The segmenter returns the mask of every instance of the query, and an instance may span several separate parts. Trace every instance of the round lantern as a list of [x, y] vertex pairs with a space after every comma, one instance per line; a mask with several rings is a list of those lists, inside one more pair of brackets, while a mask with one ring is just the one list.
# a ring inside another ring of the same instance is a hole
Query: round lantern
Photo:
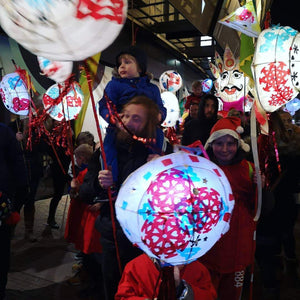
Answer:
[[54, 119], [58, 121], [64, 120], [69, 120], [76, 119], [81, 109], [84, 100], [84, 96], [79, 84], [76, 82], [72, 82], [71, 86], [65, 87], [59, 84], [56, 84], [50, 87], [46, 92], [43, 97], [43, 104], [45, 109], [50, 116]]
[[295, 98], [299, 92], [299, 85], [297, 84], [298, 76], [300, 72], [300, 64], [296, 62], [298, 55], [294, 54], [299, 51], [294, 46], [299, 43], [299, 39], [297, 36], [297, 31], [287, 26], [283, 27], [275, 26], [262, 31], [258, 38], [252, 64], [252, 69], [257, 95], [263, 109], [268, 112], [272, 112], [284, 105], [289, 101]]
[[202, 82], [202, 89], [204, 93], [208, 93], [212, 88], [213, 87], [213, 83], [212, 79], [208, 79], [210, 78], [206, 79], [203, 81]]
[[172, 265], [184, 264], [193, 261], [207, 252], [229, 228], [230, 217], [234, 206], [234, 201], [230, 185], [222, 170], [212, 162], [202, 157], [182, 152], [172, 153], [172, 154], [160, 157], [145, 164], [130, 175], [123, 184], [119, 192], [115, 205], [117, 218], [129, 240], [151, 257], [157, 258]]
[[83, 0], [65, 1], [61, 0], [53, 1], [46, 0], [30, 1], [26, 0], [12, 1], [0, 0], [1, 7], [0, 14], [0, 24], [6, 33], [29, 51], [37, 55], [45, 57], [52, 60], [70, 61], [75, 61], [82, 60], [99, 52], [105, 49], [115, 40], [123, 26], [126, 19], [127, 9], [127, 1], [123, 0]]
[[179, 119], [180, 115], [180, 109], [178, 100], [176, 96], [171, 92], [163, 92], [161, 95], [162, 100], [163, 104], [167, 111], [166, 117], [162, 124], [163, 127], [174, 127]]
[[29, 111], [30, 104], [31, 98], [26, 85], [21, 77], [18, 72], [14, 72], [6, 75], [3, 77], [0, 83], [0, 93], [4, 106], [11, 112], [15, 114], [24, 116], [28, 115]]
[[55, 81], [59, 83], [63, 82], [69, 78], [72, 72], [73, 66], [73, 62], [71, 61], [52, 61], [46, 58], [39, 56], [37, 57], [39, 65], [39, 66], [43, 74], [44, 75]]
[[182, 85], [182, 79], [179, 73], [173, 70], [168, 70], [161, 74], [159, 81], [161, 89], [164, 91], [175, 92], [179, 90]]

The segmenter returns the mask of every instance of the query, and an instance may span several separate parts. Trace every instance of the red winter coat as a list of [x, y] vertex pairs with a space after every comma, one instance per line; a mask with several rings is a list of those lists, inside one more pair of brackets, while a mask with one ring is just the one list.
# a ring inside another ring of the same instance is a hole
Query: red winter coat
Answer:
[[220, 273], [230, 273], [244, 269], [253, 262], [254, 252], [255, 246], [253, 240], [253, 234], [257, 223], [253, 221], [254, 215], [256, 196], [256, 187], [253, 183], [252, 178], [254, 168], [252, 164], [243, 159], [240, 163], [233, 165], [219, 166], [224, 172], [230, 182], [235, 200], [235, 204], [230, 222], [230, 229], [205, 255], [199, 258], [199, 261], [205, 265], [208, 269], [216, 271]]
[[[72, 199], [69, 208], [68, 212], [68, 216], [65, 229], [65, 234], [64, 236], [67, 242], [75, 244], [75, 248], [81, 251], [86, 254], [95, 253], [102, 253], [102, 247], [100, 243], [100, 234], [94, 227], [96, 219], [99, 215], [100, 212], [94, 212], [90, 211], [90, 205], [84, 202], [77, 199]], [[76, 178], [80, 184], [82, 184], [84, 177], [87, 172], [87, 168], [80, 172]]]
[[[126, 299], [135, 300], [157, 297], [159, 286], [158, 286], [155, 295], [154, 293], [155, 287], [159, 276], [159, 272], [152, 260], [145, 254], [142, 254], [128, 263], [125, 268], [115, 296], [115, 300], [122, 300]], [[192, 288], [194, 293], [194, 300], [207, 300], [216, 299], [216, 292], [212, 284], [209, 272], [202, 264], [197, 261], [193, 261], [181, 270], [181, 278], [185, 280]]]
[[188, 96], [187, 95], [187, 99], [185, 105], [184, 104], [185, 109], [189, 110], [187, 109], [189, 109], [191, 104], [194, 103], [195, 103], [199, 104], [202, 99], [201, 97], [203, 96], [197, 96], [193, 94], [192, 94]]

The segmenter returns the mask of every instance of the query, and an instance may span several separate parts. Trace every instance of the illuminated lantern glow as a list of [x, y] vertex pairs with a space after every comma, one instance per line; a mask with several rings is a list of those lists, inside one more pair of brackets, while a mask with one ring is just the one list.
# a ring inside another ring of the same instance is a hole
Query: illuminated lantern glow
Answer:
[[248, 97], [248, 93], [250, 89], [249, 82], [249, 77], [243, 75], [245, 74], [239, 70], [239, 64], [238, 60], [234, 56], [227, 44], [224, 53], [224, 61], [221, 57], [216, 51], [215, 56], [215, 64], [210, 63], [210, 68], [212, 72], [216, 79], [214, 82], [214, 84], [216, 91], [216, 96], [220, 98], [223, 103], [223, 111], [228, 112], [232, 107], [240, 111], [245, 111], [244, 106], [246, 100], [245, 97]]
[[0, 25], [7, 34], [32, 53], [52, 60], [69, 61], [78, 61], [83, 60], [105, 49], [115, 40], [122, 28], [125, 22], [127, 13], [127, 1], [123, 0], [78, 0], [70, 1], [58, 0], [54, 1], [44, 0], [24, 0], [14, 1], [0, 0]]
[[252, 0], [247, 0], [246, 4], [244, 6], [240, 7], [234, 11], [234, 12], [222, 19], [218, 21], [220, 23], [228, 27], [232, 28], [245, 34], [251, 37], [253, 37], [257, 38], [261, 31]]
[[26, 85], [21, 77], [18, 72], [14, 72], [6, 75], [3, 77], [0, 83], [0, 93], [4, 106], [11, 112], [17, 115], [25, 116], [29, 114], [29, 110], [30, 106], [31, 98]]
[[179, 102], [177, 98], [172, 92], [166, 92], [168, 91], [161, 93], [161, 96], [163, 104], [167, 111], [166, 117], [164, 121], [160, 124], [164, 127], [174, 127], [179, 119], [180, 115], [180, 111]]
[[[298, 32], [290, 27], [286, 26], [285, 27], [275, 26], [265, 30], [259, 35], [256, 46], [252, 64], [251, 66], [255, 84], [256, 92], [261, 105], [266, 112], [273, 112], [288, 102], [296, 97], [299, 91], [295, 87], [291, 74], [290, 65], [290, 57], [292, 49], [290, 48]], [[299, 75], [300, 70], [295, 70], [294, 68], [293, 73], [297, 71]]]
[[208, 78], [209, 79], [204, 79], [206, 80], [202, 81], [202, 90], [204, 93], [208, 93], [212, 88], [213, 86], [213, 82], [212, 80]]
[[62, 92], [64, 88], [64, 85], [55, 84], [50, 87], [43, 96], [43, 104], [45, 109], [50, 116], [54, 119], [58, 121], [62, 121], [63, 119], [68, 120], [76, 119], [82, 107], [84, 99], [84, 96], [81, 89], [79, 84], [76, 82], [72, 82], [70, 86], [66, 87], [67, 91], [64, 96]]
[[42, 74], [55, 81], [59, 83], [63, 82], [69, 78], [72, 73], [73, 66], [73, 62], [69, 61], [52, 61], [46, 58], [39, 56], [37, 57], [39, 65], [39, 66], [42, 72]]
[[169, 70], [164, 72], [163, 72], [160, 77], [159, 80], [160, 87], [162, 91], [176, 92], [177, 91], [181, 88], [182, 84], [182, 79], [179, 73], [173, 70]]
[[234, 201], [230, 185], [224, 173], [217, 165], [202, 157], [180, 151], [172, 154], [160, 157], [145, 164], [130, 175], [123, 184], [119, 192], [115, 205], [117, 218], [129, 240], [136, 245], [151, 257], [160, 259], [172, 265], [184, 264], [193, 261], [207, 252], [229, 228], [230, 217], [234, 206]]

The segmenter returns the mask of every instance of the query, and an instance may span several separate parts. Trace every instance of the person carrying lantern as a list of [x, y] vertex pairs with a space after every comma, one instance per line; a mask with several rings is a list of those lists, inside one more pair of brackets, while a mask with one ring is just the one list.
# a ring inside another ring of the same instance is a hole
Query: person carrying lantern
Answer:
[[[130, 46], [130, 47], [120, 52], [116, 57], [116, 66], [114, 74], [111, 81], [105, 86], [104, 95], [99, 102], [99, 113], [109, 124], [104, 141], [104, 148], [108, 165], [112, 166], [114, 180], [117, 180], [118, 172], [116, 156], [116, 149], [114, 143], [115, 138], [114, 135], [114, 126], [120, 126], [115, 114], [122, 112], [121, 111], [124, 105], [132, 98], [137, 95], [143, 95], [147, 97], [159, 106], [159, 114], [157, 122], [157, 125], [165, 119], [166, 115], [166, 109], [162, 102], [159, 89], [156, 85], [150, 82], [151, 74], [147, 72], [147, 57], [144, 51], [135, 46]], [[156, 143], [153, 144], [153, 152], [159, 152], [163, 144], [164, 138], [163, 131], [157, 126], [156, 133]]]
[[[119, 128], [114, 126], [115, 145], [117, 153], [118, 181], [114, 181], [113, 170], [100, 170], [98, 178], [98, 183], [100, 187], [99, 193], [104, 201], [100, 211], [100, 215], [97, 219], [95, 225], [101, 235], [100, 241], [102, 246], [102, 270], [106, 300], [114, 299], [121, 276], [121, 271], [118, 264], [120, 262], [122, 269], [130, 260], [143, 253], [136, 247], [134, 247], [124, 234], [118, 222], [115, 222], [115, 230], [118, 248], [115, 244], [113, 222], [114, 211], [112, 211], [107, 194], [103, 194], [110, 186], [114, 190], [116, 194], [124, 180], [134, 171], [154, 156], [147, 141], [151, 141], [156, 137], [159, 108], [152, 100], [145, 96], [136, 96], [124, 105], [121, 116], [123, 126]], [[168, 143], [166, 152], [172, 152], [172, 147]], [[116, 254], [119, 249], [119, 256]]]
[[219, 120], [213, 127], [205, 146], [207, 153], [212, 161], [216, 163], [224, 172], [230, 183], [234, 197], [235, 203], [230, 222], [230, 229], [206, 254], [199, 259], [209, 270], [218, 295], [218, 299], [223, 300], [229, 300], [240, 299], [243, 286], [246, 267], [252, 265], [254, 258], [254, 232], [257, 224], [253, 221], [255, 215], [256, 199], [256, 178], [253, 164], [244, 159], [245, 152], [249, 152], [250, 146], [243, 141], [240, 136], [243, 130], [240, 119], [236, 117], [226, 117]]

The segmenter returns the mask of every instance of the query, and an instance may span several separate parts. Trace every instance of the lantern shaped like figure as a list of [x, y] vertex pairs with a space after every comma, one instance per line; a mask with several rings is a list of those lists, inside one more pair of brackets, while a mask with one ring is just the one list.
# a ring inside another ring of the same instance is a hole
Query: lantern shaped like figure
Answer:
[[245, 104], [247, 95], [250, 89], [249, 84], [249, 78], [243, 74], [239, 69], [239, 63], [237, 58], [236, 60], [234, 56], [227, 44], [225, 49], [224, 56], [224, 62], [220, 56], [216, 51], [215, 58], [215, 64], [210, 63], [210, 68], [212, 72], [216, 79], [214, 82], [215, 88], [217, 92], [216, 95], [218, 97], [222, 100], [223, 104], [223, 111], [228, 112], [232, 107], [240, 111], [244, 111]]
[[157, 258], [167, 263], [174, 265], [184, 264], [193, 261], [207, 252], [224, 233], [228, 231], [231, 214], [234, 206], [234, 201], [230, 185], [223, 171], [216, 165], [205, 158], [180, 151], [151, 161], [141, 167], [131, 174], [122, 185], [115, 203], [117, 218], [129, 240], [136, 245], [151, 257]]
[[289, 101], [295, 98], [299, 92], [299, 78], [300, 70], [299, 53], [300, 40], [298, 32], [290, 27], [275, 26], [265, 30], [259, 35], [252, 64], [252, 71], [255, 83], [256, 92], [261, 105], [266, 112], [272, 112], [284, 105]]
[[85, 59], [105, 49], [115, 40], [122, 28], [126, 19], [127, 9], [127, 0], [78, 0], [70, 1], [58, 0], [54, 1], [44, 0], [22, 0], [14, 1], [0, 0], [0, 25], [7, 34], [28, 50], [36, 55], [45, 57], [52, 60], [71, 61], [77, 61]]
[[69, 78], [72, 72], [73, 65], [73, 61], [52, 61], [46, 58], [39, 56], [37, 57], [39, 65], [39, 66], [43, 74], [44, 75], [53, 80], [59, 83], [63, 82]]
[[3, 77], [0, 83], [0, 93], [4, 106], [11, 112], [15, 114], [25, 116], [29, 114], [29, 110], [31, 98], [26, 85], [24, 81], [18, 72], [14, 72], [6, 75]]
[[177, 121], [179, 120], [180, 114], [179, 102], [176, 96], [171, 92], [163, 92], [161, 95], [162, 101], [164, 106], [167, 110], [166, 118], [165, 119], [162, 124], [163, 127], [173, 127], [175, 126]]
[[161, 89], [164, 91], [175, 92], [179, 90], [181, 88], [182, 84], [182, 79], [179, 73], [173, 70], [168, 70], [161, 74], [159, 81]]
[[84, 96], [79, 84], [76, 82], [72, 82], [71, 85], [67, 86], [56, 84], [50, 87], [46, 92], [43, 97], [43, 104], [45, 109], [50, 116], [54, 119], [58, 121], [62, 121], [63, 119], [68, 120], [76, 119], [82, 107], [84, 99]]

